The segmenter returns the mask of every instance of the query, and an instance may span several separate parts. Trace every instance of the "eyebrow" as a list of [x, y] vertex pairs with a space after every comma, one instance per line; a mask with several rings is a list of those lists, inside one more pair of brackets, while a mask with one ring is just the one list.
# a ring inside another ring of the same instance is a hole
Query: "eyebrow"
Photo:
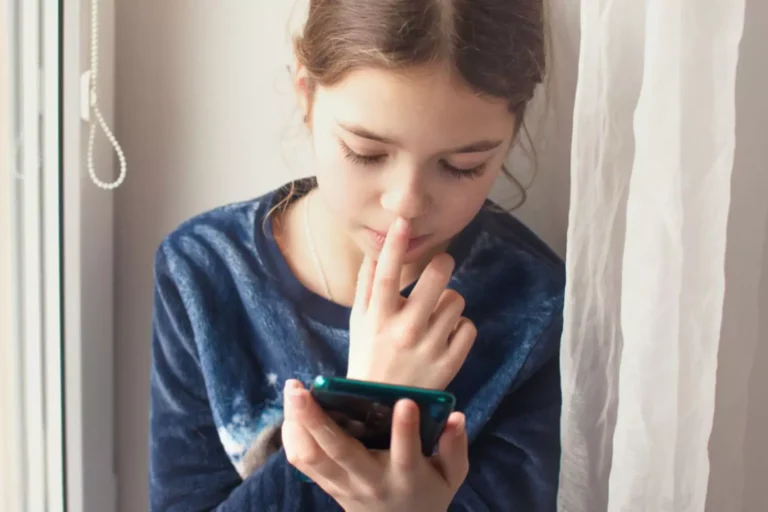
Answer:
[[[503, 144], [503, 140], [486, 139], [471, 143], [467, 145], [443, 151], [440, 153], [449, 153], [453, 154], [466, 153], [476, 153], [489, 151], [498, 147]], [[400, 145], [395, 139], [374, 133], [367, 129], [356, 125], [350, 125], [337, 121], [337, 124], [344, 130], [362, 138], [387, 144], [394, 145]]]

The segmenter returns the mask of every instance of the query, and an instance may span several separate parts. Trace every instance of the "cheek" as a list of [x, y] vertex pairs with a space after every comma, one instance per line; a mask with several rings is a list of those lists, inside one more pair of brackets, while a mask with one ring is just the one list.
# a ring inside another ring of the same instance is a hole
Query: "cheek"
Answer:
[[367, 205], [370, 186], [370, 180], [366, 180], [363, 172], [352, 165], [343, 155], [334, 139], [315, 139], [315, 169], [321, 196], [329, 209], [338, 217], [342, 219], [350, 219], [354, 217]]
[[446, 235], [451, 236], [461, 231], [472, 219], [478, 212], [482, 206], [485, 196], [477, 195], [463, 188], [453, 196], [453, 200], [442, 206], [441, 209], [440, 222], [442, 226], [442, 230]]
[[474, 217], [482, 207], [494, 183], [498, 173], [487, 173], [477, 179], [457, 180], [448, 187], [440, 197], [439, 216], [442, 230], [448, 234], [452, 235], [462, 230]]
[[346, 181], [342, 181], [338, 183], [333, 180], [322, 180], [320, 175], [318, 174], [319, 191], [327, 208], [337, 220], [345, 224], [352, 224], [360, 217], [365, 208], [364, 191], [358, 191]]

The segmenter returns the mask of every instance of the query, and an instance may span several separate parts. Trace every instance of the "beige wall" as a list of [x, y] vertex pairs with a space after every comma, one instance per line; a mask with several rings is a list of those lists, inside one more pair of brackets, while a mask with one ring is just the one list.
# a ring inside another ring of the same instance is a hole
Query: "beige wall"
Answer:
[[[118, 444], [119, 500], [121, 512], [146, 511], [147, 491], [148, 382], [150, 345], [152, 256], [162, 237], [185, 218], [216, 205], [257, 195], [291, 178], [310, 173], [306, 142], [300, 134], [285, 67], [290, 55], [286, 39], [286, 21], [293, 2], [190, 2], [183, 0], [129, 1], [117, 3], [116, 103], [117, 131], [129, 160], [129, 178], [116, 195], [115, 229], [116, 309], [116, 440]], [[763, 98], [766, 77], [758, 75], [759, 48], [768, 44], [765, 33], [758, 33], [755, 21], [751, 21], [751, 35], [745, 49], [745, 64], [740, 86], [739, 169], [734, 187], [735, 200], [729, 258], [729, 297], [723, 346], [741, 343], [754, 349], [758, 335], [758, 295], [762, 292], [763, 310], [768, 300], [768, 283], [755, 280], [755, 271], [768, 266], [760, 257], [766, 230], [756, 235], [748, 225], [748, 205], [758, 205], [757, 171], [768, 158], [765, 147], [752, 132], [756, 126], [768, 126], [768, 117], [752, 105]], [[767, 403], [758, 399], [759, 390], [767, 388], [768, 349], [758, 354], [752, 376], [738, 369], [753, 355], [737, 355], [724, 348], [721, 377], [729, 382], [718, 390], [718, 410], [713, 450], [715, 458], [711, 496], [723, 504], [744, 494], [745, 512], [768, 511], [763, 477], [754, 471], [765, 467], [767, 444], [759, 432], [766, 431]], [[557, 88], [552, 99], [560, 115], [549, 119], [543, 132], [548, 137], [537, 144], [542, 159], [528, 205], [520, 215], [562, 254], [564, 250], [567, 213], [572, 95], [575, 83], [579, 34], [577, 1], [557, 0], [553, 9]], [[729, 455], [724, 443], [735, 440], [748, 446], [747, 461]], [[750, 10], [765, 9], [762, 0], [750, 0]], [[711, 508], [712, 512], [740, 510], [726, 505]]]
[[306, 170], [290, 154], [300, 139], [289, 132], [294, 106], [286, 77], [287, 47], [283, 43], [290, 2], [258, 1], [190, 2], [186, 0], [132, 1], [116, 2], [116, 129], [128, 159], [127, 182], [116, 192], [115, 247], [116, 283], [116, 431], [119, 505], [122, 512], [147, 512], [148, 408], [153, 254], [162, 237], [188, 216], [220, 204], [257, 195]]
[[708, 504], [708, 512], [727, 512], [741, 510], [749, 512], [765, 512], [768, 508], [768, 362], [768, 199], [768, 140], [765, 135], [768, 124], [768, 68], [764, 51], [768, 43], [765, 21], [768, 17], [768, 4], [763, 0], [747, 0], [747, 12], [737, 86], [737, 142], [728, 235], [729, 239], [726, 266], [726, 297], [719, 360], [715, 421], [710, 446], [712, 465]]

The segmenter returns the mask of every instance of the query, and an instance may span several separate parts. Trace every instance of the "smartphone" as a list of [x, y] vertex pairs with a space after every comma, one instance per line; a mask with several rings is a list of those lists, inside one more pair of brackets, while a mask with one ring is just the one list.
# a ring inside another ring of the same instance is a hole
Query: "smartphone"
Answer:
[[422, 450], [425, 456], [430, 456], [435, 452], [438, 442], [456, 402], [455, 396], [451, 393], [443, 391], [413, 387], [398, 386], [329, 376], [319, 376], [314, 379], [310, 390], [314, 399], [327, 414], [335, 420], [340, 427], [359, 440], [370, 450], [387, 450], [390, 446], [393, 408], [399, 399], [412, 399], [420, 408], [420, 434]]

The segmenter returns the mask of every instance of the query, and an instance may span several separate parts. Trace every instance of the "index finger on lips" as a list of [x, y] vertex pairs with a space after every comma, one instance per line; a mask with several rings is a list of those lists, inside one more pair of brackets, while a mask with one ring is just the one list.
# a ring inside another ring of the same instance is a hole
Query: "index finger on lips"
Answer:
[[388, 313], [394, 312], [400, 303], [400, 283], [405, 256], [408, 246], [410, 234], [410, 227], [408, 221], [399, 217], [390, 226], [377, 263], [374, 278], [371, 302]]

